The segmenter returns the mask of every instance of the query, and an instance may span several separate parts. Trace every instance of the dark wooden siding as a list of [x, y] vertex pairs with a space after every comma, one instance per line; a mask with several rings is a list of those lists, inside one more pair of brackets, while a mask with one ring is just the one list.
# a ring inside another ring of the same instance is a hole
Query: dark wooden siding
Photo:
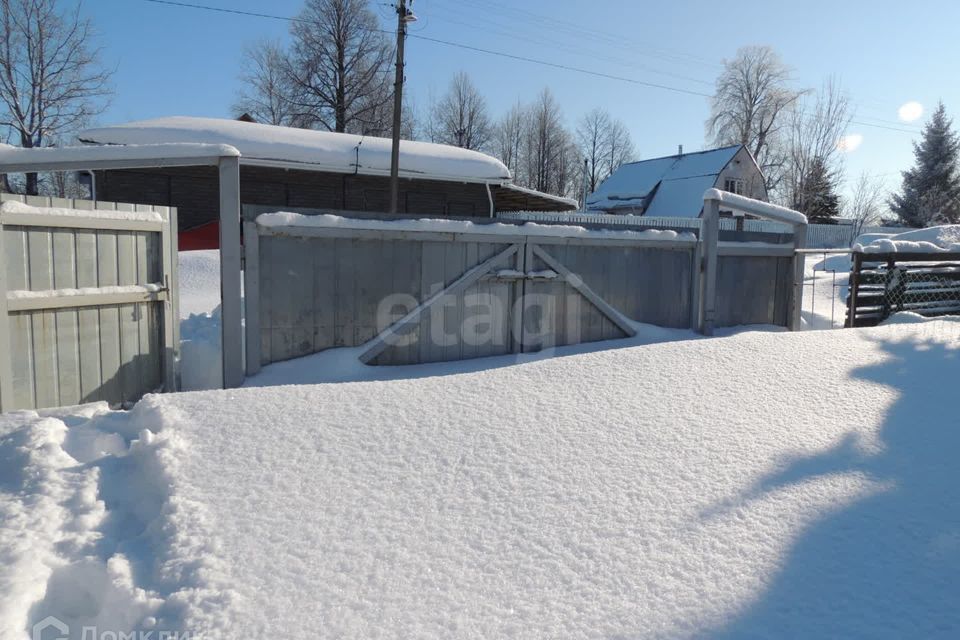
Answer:
[[[241, 166], [241, 200], [243, 204], [253, 204], [313, 208], [327, 208], [361, 211], [386, 211], [389, 203], [389, 181], [387, 177], [355, 175]], [[97, 172], [97, 197], [103, 200], [173, 206], [178, 208], [180, 229], [189, 229], [217, 220], [219, 204], [217, 170], [212, 167], [150, 169]], [[485, 216], [489, 214], [489, 201], [485, 186], [480, 184], [411, 179], [400, 179], [400, 212], [432, 215]]]

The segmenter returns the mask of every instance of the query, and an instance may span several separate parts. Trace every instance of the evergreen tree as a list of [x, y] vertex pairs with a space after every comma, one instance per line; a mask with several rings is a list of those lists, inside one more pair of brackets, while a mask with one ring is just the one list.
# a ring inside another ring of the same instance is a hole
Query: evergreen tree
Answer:
[[960, 158], [960, 140], [952, 129], [952, 122], [947, 116], [942, 101], [930, 120], [924, 128], [921, 141], [914, 143], [915, 167], [903, 173], [902, 193], [895, 194], [890, 203], [891, 209], [905, 225], [916, 227], [923, 227], [939, 224], [960, 222], [960, 168], [957, 163]]
[[805, 178], [802, 183], [798, 200], [798, 210], [805, 214], [811, 223], [826, 224], [833, 224], [840, 213], [840, 202], [836, 190], [835, 177], [828, 167], [824, 159], [818, 156], [812, 160]]

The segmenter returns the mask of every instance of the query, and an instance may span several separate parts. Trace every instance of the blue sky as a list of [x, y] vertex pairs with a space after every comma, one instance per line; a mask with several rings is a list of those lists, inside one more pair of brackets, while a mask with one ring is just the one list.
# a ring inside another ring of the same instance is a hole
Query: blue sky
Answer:
[[[940, 98], [952, 114], [960, 114], [960, 85], [955, 80], [959, 49], [955, 26], [960, 23], [960, 3], [950, 0], [919, 0], [909, 3], [880, 0], [812, 0], [786, 3], [754, 0], [704, 1], [523, 0], [415, 0], [414, 9], [420, 20], [411, 27], [412, 33], [708, 94], [724, 58], [732, 57], [740, 45], [771, 44], [794, 70], [797, 87], [815, 87], [832, 74], [838, 77], [854, 103], [857, 114], [849, 132], [863, 137], [860, 147], [846, 155], [847, 175], [854, 176], [865, 170], [882, 177], [892, 189], [899, 185], [899, 171], [912, 163], [911, 140]], [[116, 68], [114, 100], [98, 121], [99, 125], [166, 115], [228, 116], [238, 85], [242, 45], [262, 37], [287, 38], [287, 22], [158, 5], [139, 0], [85, 0], [84, 9], [99, 29], [105, 63]], [[679, 143], [691, 151], [705, 146], [703, 126], [709, 110], [707, 98], [590, 76], [464, 50], [412, 38], [408, 42], [408, 89], [417, 108], [426, 108], [433, 96], [441, 96], [454, 72], [467, 70], [497, 115], [518, 100], [528, 102], [546, 85], [556, 94], [570, 125], [595, 105], [603, 107], [627, 123], [641, 158], [673, 153]], [[201, 4], [287, 16], [296, 15], [302, 0], [197, 0]], [[923, 118], [908, 124], [899, 120], [898, 108], [910, 100], [925, 105]], [[387, 3], [375, 4], [386, 26], [392, 26], [392, 10]]]

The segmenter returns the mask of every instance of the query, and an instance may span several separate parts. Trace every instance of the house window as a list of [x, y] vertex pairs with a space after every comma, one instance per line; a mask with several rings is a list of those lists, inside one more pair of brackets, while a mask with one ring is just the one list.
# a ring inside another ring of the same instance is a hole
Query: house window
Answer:
[[745, 195], [745, 183], [743, 179], [727, 178], [724, 184], [724, 191], [725, 191], [739, 195]]

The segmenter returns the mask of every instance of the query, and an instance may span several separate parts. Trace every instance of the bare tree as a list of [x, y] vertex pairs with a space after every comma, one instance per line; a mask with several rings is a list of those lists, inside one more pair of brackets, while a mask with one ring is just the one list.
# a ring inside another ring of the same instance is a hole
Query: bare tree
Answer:
[[828, 79], [817, 93], [800, 102], [792, 109], [787, 141], [788, 151], [782, 188], [782, 200], [792, 207], [799, 208], [817, 194], [806, 193], [807, 186], [813, 182], [810, 178], [813, 171], [819, 171], [821, 163], [825, 169], [828, 180], [835, 185], [842, 180], [843, 165], [840, 150], [840, 143], [849, 125], [851, 117], [849, 98], [836, 80]]
[[243, 67], [240, 77], [242, 87], [233, 106], [234, 115], [239, 116], [245, 113], [261, 123], [284, 126], [309, 126], [310, 117], [297, 106], [304, 101], [296, 98], [297, 85], [290, 72], [291, 66], [281, 44], [277, 41], [261, 40], [243, 47]]
[[607, 172], [607, 177], [613, 174], [620, 166], [635, 159], [635, 149], [629, 131], [624, 123], [619, 120], [612, 120], [609, 128], [607, 140], [608, 151]]
[[742, 144], [748, 147], [764, 173], [768, 191], [773, 191], [779, 184], [786, 157], [780, 132], [789, 124], [788, 111], [803, 93], [790, 88], [791, 72], [773, 49], [767, 46], [751, 46], [739, 49], [734, 60], [725, 61], [724, 69], [717, 80], [715, 95], [712, 100], [711, 115], [706, 124], [707, 136], [716, 145]]
[[523, 184], [527, 181], [522, 174], [522, 157], [524, 134], [526, 127], [527, 111], [519, 102], [506, 113], [502, 117], [493, 132], [492, 144], [492, 151], [508, 168], [518, 184]]
[[854, 236], [859, 236], [864, 227], [878, 223], [882, 218], [885, 209], [886, 193], [882, 182], [864, 171], [859, 177], [853, 188], [851, 195], [844, 203], [844, 217], [852, 221]]
[[436, 128], [437, 141], [464, 148], [477, 150], [485, 148], [491, 137], [491, 126], [485, 100], [475, 87], [466, 73], [461, 71], [455, 75], [446, 94], [434, 107], [433, 121]]
[[294, 42], [288, 69], [295, 88], [291, 99], [298, 111], [309, 115], [310, 125], [333, 131], [361, 133], [382, 128], [385, 104], [392, 100], [390, 69], [392, 50], [366, 0], [307, 0], [305, 7], [292, 27]]
[[607, 170], [608, 158], [608, 143], [611, 118], [605, 110], [595, 108], [583, 116], [577, 127], [576, 134], [580, 151], [586, 163], [585, 168], [587, 175], [587, 184], [590, 192], [595, 191], [600, 181], [609, 174]]
[[629, 131], [624, 123], [613, 118], [604, 109], [593, 109], [580, 120], [576, 132], [576, 138], [579, 150], [586, 162], [587, 186], [591, 192], [595, 191], [601, 181], [609, 176], [623, 164], [632, 160], [635, 152]]
[[[0, 0], [0, 30], [3, 36], [0, 46], [0, 127], [7, 128], [22, 147], [30, 148], [45, 146], [60, 136], [76, 130], [104, 108], [110, 74], [99, 65], [99, 49], [91, 46], [93, 31], [90, 21], [81, 17], [79, 4], [72, 12], [59, 13], [57, 0]], [[29, 174], [26, 179], [27, 194], [38, 194], [38, 179], [36, 174]]]
[[570, 136], [564, 127], [560, 107], [550, 89], [544, 89], [529, 109], [523, 149], [524, 157], [526, 186], [545, 192], [562, 193], [566, 191], [566, 185], [562, 185], [558, 174], [562, 173], [562, 168], [565, 155], [570, 151]]

